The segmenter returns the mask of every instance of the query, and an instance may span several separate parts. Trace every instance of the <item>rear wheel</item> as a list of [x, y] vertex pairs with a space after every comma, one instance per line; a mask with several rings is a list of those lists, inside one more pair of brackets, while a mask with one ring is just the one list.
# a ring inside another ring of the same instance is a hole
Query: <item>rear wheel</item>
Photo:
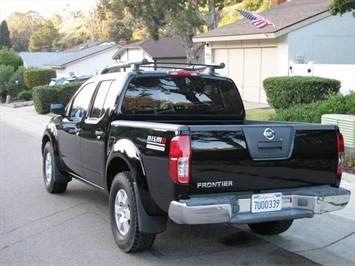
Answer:
[[47, 142], [44, 149], [43, 154], [43, 171], [44, 183], [46, 188], [49, 193], [62, 193], [66, 191], [67, 186], [68, 182], [57, 182], [56, 180], [62, 178], [60, 172], [59, 172], [55, 162], [53, 152], [53, 148], [50, 142]]
[[139, 231], [138, 224], [138, 219], [137, 208], [131, 175], [129, 172], [123, 172], [116, 175], [113, 181], [111, 188], [109, 200], [110, 216], [111, 227], [115, 241], [120, 249], [127, 253], [141, 251], [149, 249], [153, 244], [155, 240], [156, 234], [144, 234]]
[[260, 223], [248, 224], [248, 225], [251, 229], [253, 231], [256, 233], [263, 235], [274, 235], [282, 233], [288, 230], [292, 224], [294, 220], [285, 220], [283, 221], [278, 221], [264, 222]]

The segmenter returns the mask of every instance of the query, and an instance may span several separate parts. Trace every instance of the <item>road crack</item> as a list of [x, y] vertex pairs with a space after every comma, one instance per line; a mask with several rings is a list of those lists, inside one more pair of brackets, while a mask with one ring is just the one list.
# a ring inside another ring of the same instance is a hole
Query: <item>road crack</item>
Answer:
[[313, 251], [320, 250], [326, 248], [327, 248], [344, 240], [347, 238], [348, 238], [355, 234], [355, 232], [353, 232], [347, 235], [342, 238], [332, 242], [324, 246], [311, 249], [307, 249], [303, 250], [293, 251], [299, 253]]
[[[55, 222], [49, 220], [59, 214], [67, 212], [80, 206], [87, 205], [89, 202], [83, 202], [78, 204], [77, 204], [68, 208], [61, 210], [46, 216], [27, 223], [12, 229], [11, 230], [1, 234], [2, 244], [1, 250], [2, 250], [22, 242], [32, 237], [40, 234], [46, 231], [60, 226], [69, 221], [73, 220], [86, 214], [91, 213], [91, 209], [85, 207], [77, 214], [71, 214], [70, 217], [62, 217], [53, 221]], [[41, 224], [46, 222], [50, 224], [47, 225], [43, 225]], [[35, 227], [27, 229], [25, 228], [33, 226]], [[41, 227], [41, 226], [44, 228], [38, 228], [38, 224]]]

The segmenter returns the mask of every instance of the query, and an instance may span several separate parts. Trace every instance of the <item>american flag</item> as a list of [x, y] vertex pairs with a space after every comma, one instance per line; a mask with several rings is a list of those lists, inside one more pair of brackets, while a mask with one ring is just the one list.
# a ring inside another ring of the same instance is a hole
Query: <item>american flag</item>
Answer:
[[248, 12], [243, 10], [238, 10], [239, 13], [249, 20], [250, 20], [250, 23], [257, 27], [261, 29], [269, 25], [271, 25], [274, 27], [276, 27], [274, 23], [271, 22], [267, 19], [257, 14]]

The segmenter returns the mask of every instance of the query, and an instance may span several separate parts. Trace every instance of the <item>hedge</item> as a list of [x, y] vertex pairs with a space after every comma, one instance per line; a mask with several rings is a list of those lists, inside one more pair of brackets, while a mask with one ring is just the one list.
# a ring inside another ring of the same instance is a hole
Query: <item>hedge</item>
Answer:
[[324, 101], [319, 101], [307, 104], [303, 104], [292, 108], [279, 110], [271, 119], [276, 121], [299, 122], [320, 123], [322, 115], [327, 114], [342, 114], [355, 115], [355, 92], [353, 92], [348, 95], [343, 95], [339, 94], [331, 97]]
[[83, 83], [68, 83], [68, 84], [49, 86], [50, 85], [42, 86], [38, 86], [32, 89], [32, 96], [35, 109], [37, 113], [41, 114], [45, 114], [50, 112], [50, 105], [53, 103], [60, 103], [66, 106], [67, 104], [78, 89]]
[[24, 72], [24, 81], [25, 85], [29, 88], [33, 88], [37, 86], [47, 85], [50, 83], [51, 79], [56, 77], [56, 71], [52, 69], [29, 69]]
[[17, 96], [17, 99], [22, 100], [28, 101], [28, 100], [32, 99], [32, 90], [25, 90], [20, 92], [19, 92]]
[[338, 93], [340, 89], [340, 81], [337, 80], [319, 77], [290, 76], [286, 76], [284, 77], [273, 77], [267, 78], [263, 81], [263, 85], [267, 98], [268, 103], [277, 110], [290, 108], [297, 105], [310, 103], [326, 99], [330, 95]]

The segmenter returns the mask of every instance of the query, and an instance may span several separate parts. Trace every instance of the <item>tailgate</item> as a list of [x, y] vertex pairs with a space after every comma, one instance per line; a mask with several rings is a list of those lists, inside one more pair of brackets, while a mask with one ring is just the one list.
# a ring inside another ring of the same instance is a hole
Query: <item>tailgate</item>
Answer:
[[191, 162], [191, 177], [190, 194], [248, 191], [256, 192], [267, 189], [278, 189], [325, 185], [339, 186], [340, 176], [336, 174], [337, 170], [337, 127], [330, 125], [308, 124], [289, 124], [267, 123], [267, 124], [224, 126], [190, 126], [191, 134], [191, 147], [192, 151]]

